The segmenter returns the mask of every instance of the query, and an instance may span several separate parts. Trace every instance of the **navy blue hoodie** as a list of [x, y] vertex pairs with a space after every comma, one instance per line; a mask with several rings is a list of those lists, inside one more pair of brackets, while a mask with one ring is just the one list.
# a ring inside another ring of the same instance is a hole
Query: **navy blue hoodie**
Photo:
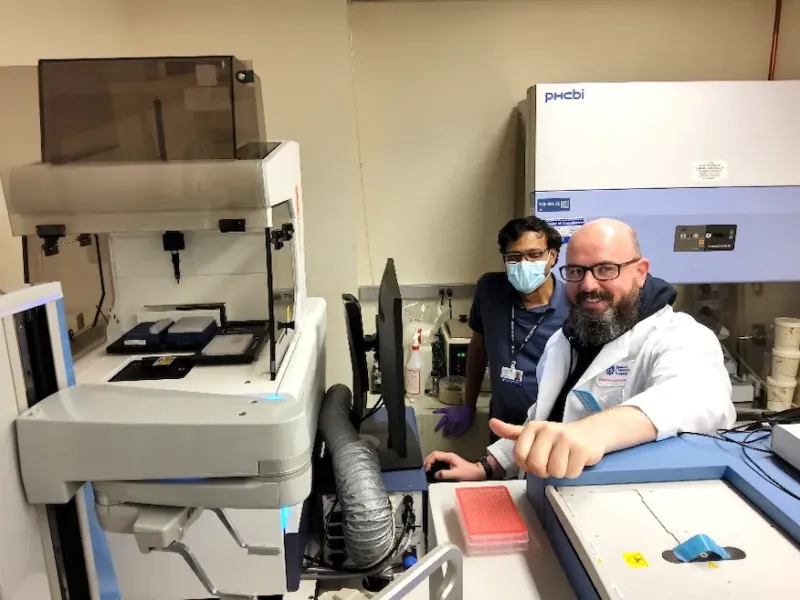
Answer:
[[[576, 335], [569, 325], [565, 324], [562, 330], [574, 351], [574, 361], [571, 359], [570, 372], [557, 398], [548, 420], [555, 422], [561, 422], [563, 418], [567, 395], [572, 389], [600, 352], [603, 346], [587, 346], [581, 343]], [[648, 275], [641, 291], [637, 323], [651, 316], [668, 305], [673, 305], [677, 297], [677, 292], [673, 286], [664, 280]]]

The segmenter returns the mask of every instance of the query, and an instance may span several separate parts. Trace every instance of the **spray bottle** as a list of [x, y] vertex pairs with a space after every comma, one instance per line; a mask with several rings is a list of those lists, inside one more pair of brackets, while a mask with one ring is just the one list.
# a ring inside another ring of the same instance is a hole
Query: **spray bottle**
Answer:
[[415, 338], [411, 348], [411, 352], [405, 367], [405, 389], [407, 397], [412, 400], [424, 396], [424, 383], [422, 379], [423, 359], [420, 351], [420, 347], [422, 335], [422, 330], [419, 328], [415, 334]]

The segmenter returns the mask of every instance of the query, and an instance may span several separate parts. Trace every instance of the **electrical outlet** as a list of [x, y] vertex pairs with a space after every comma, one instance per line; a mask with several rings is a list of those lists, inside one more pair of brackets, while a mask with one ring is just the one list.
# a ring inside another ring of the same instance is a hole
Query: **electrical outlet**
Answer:
[[764, 347], [766, 344], [766, 326], [762, 324], [752, 324], [751, 329], [750, 338], [753, 346], [760, 347]]

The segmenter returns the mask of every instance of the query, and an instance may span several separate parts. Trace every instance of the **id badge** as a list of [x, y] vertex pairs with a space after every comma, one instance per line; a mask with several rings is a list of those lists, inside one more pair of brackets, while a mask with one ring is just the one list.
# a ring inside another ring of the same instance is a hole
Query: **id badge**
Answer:
[[511, 385], [522, 386], [523, 371], [517, 370], [513, 362], [510, 366], [501, 368], [501, 379], [503, 383]]
[[593, 394], [587, 390], [575, 389], [571, 391], [578, 399], [581, 403], [586, 411], [592, 413], [597, 413], [602, 412], [603, 408]]

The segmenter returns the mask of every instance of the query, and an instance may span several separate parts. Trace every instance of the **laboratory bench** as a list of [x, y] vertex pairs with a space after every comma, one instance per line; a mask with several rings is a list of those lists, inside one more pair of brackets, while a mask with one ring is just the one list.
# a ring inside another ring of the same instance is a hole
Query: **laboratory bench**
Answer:
[[[485, 454], [490, 441], [490, 433], [488, 424], [490, 395], [486, 394], [481, 394], [478, 399], [475, 421], [469, 431], [460, 437], [445, 437], [441, 431], [434, 431], [442, 416], [434, 413], [436, 409], [447, 408], [448, 405], [441, 403], [436, 397], [424, 396], [414, 399], [406, 398], [406, 407], [414, 408], [423, 456], [434, 451], [445, 451], [454, 452], [470, 460], [476, 460]], [[369, 408], [374, 406], [380, 397], [378, 394], [369, 394], [367, 402]]]
[[529, 540], [528, 550], [494, 555], [470, 555], [465, 553], [463, 557], [464, 600], [508, 597], [535, 600], [570, 600], [575, 598], [572, 588], [561, 566], [550, 542], [526, 495], [526, 481], [517, 479], [508, 481], [437, 483], [429, 486], [429, 504], [428, 541], [431, 548], [444, 543], [452, 543], [465, 550], [460, 524], [455, 507], [456, 497], [455, 490], [460, 487], [503, 486], [507, 487], [528, 528]]
[[[586, 576], [589, 569], [597, 589], [626, 590], [625, 597], [672, 598], [676, 566], [664, 557], [664, 551], [696, 532], [704, 532], [728, 546], [747, 549], [747, 563], [718, 561], [684, 567], [680, 586], [711, 592], [726, 589], [726, 581], [736, 590], [735, 597], [752, 597], [755, 585], [768, 590], [773, 598], [789, 597], [793, 581], [785, 575], [797, 571], [800, 554], [789, 538], [797, 535], [796, 509], [789, 498], [763, 482], [745, 465], [733, 465], [745, 451], [734, 443], [688, 435], [612, 454], [596, 467], [585, 472], [579, 480], [533, 480], [526, 491], [525, 480], [477, 482], [440, 482], [427, 486], [427, 549], [451, 542], [463, 551], [464, 600], [504, 596], [556, 600], [598, 596], [576, 573]], [[530, 541], [526, 550], [490, 555], [467, 555], [456, 507], [456, 490], [464, 487], [505, 486], [526, 524]], [[797, 483], [779, 459], [759, 452], [752, 458], [770, 477], [789, 490]], [[764, 501], [747, 500], [732, 482], [767, 493]], [[407, 597], [413, 600], [429, 600], [428, 584], [424, 582]], [[411, 404], [424, 414], [440, 404], [427, 398]], [[775, 569], [767, 582], [753, 578], [753, 571], [762, 573]], [[762, 438], [752, 444], [767, 451], [770, 443]], [[668, 474], [679, 468], [686, 471], [686, 480]], [[648, 464], [644, 479], [635, 474]], [[572, 564], [577, 556], [584, 566]], [[744, 440], [747, 433], [733, 437]]]
[[[530, 540], [527, 550], [493, 555], [463, 555], [463, 578], [464, 600], [482, 600], [493, 597], [524, 598], [528, 600], [573, 600], [575, 596], [550, 542], [526, 495], [524, 480], [448, 483], [442, 482], [429, 486], [428, 497], [428, 548], [447, 543], [455, 544], [464, 552], [465, 548], [455, 507], [456, 497], [455, 490], [460, 487], [503, 486], [507, 487], [527, 526]], [[428, 579], [405, 597], [409, 600], [429, 600]], [[332, 591], [336, 586], [320, 585], [317, 591], [317, 597], [324, 596], [325, 590]], [[299, 590], [296, 595], [287, 596], [292, 600], [314, 598], [313, 593], [306, 597]], [[351, 587], [356, 587], [356, 582], [347, 582]], [[311, 585], [300, 590], [310, 590]], [[341, 597], [349, 597], [346, 591]], [[353, 594], [354, 598], [364, 598]]]

